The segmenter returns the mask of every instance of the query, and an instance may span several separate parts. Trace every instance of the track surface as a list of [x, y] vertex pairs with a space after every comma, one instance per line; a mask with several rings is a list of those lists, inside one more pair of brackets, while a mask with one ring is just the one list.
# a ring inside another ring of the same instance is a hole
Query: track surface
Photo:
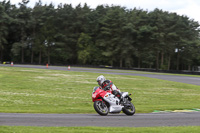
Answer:
[[[138, 76], [142, 76], [147, 77], [160, 79], [165, 80], [178, 82], [185, 83], [189, 84], [198, 85], [200, 86], [200, 75], [199, 77], [187, 76], [169, 75], [166, 74], [162, 75], [161, 73], [157, 73], [145, 72], [143, 75], [142, 72], [139, 73], [135, 71], [119, 70], [108, 69], [104, 69], [98, 68], [100, 69], [83, 68], [75, 67], [71, 67], [70, 71], [88, 72], [97, 73], [113, 74], [120, 75], [127, 75]], [[32, 68], [47, 69], [45, 66], [33, 65], [14, 65], [14, 67], [21, 67]], [[67, 68], [68, 67], [63, 67], [49, 66], [48, 69], [58, 70], [63, 70], [68, 71]], [[4, 66], [6, 65], [0, 65], [0, 66]], [[11, 66], [9, 65], [8, 65], [7, 66]]]
[[10, 113], [0, 113], [0, 125], [21, 126], [67, 126], [65, 127], [74, 126], [91, 126], [112, 127], [143, 127], [164, 126], [200, 126], [200, 112], [195, 112], [197, 113], [161, 113], [155, 114], [151, 113], [147, 114], [136, 114], [133, 116], [127, 116], [123, 114], [117, 114], [113, 115], [109, 114], [108, 116], [100, 116], [97, 114], [32, 114]]
[[[107, 116], [100, 116], [97, 114], [34, 114], [12, 113], [0, 113], [0, 125], [21, 126], [99, 126], [106, 127], [104, 126], [113, 127], [141, 127], [164, 126], [200, 126], [200, 112], [192, 112], [188, 113], [160, 113], [138, 114], [137, 113], [133, 116], [127, 116], [123, 114], [110, 114]], [[178, 82], [181, 82], [189, 84], [200, 85], [200, 77], [182, 76], [154, 74], [153, 73], [145, 74], [139, 74], [132, 71], [115, 70], [107, 69], [100, 69], [78, 68], [73, 67], [70, 71], [79, 71], [84, 72], [103, 73], [108, 74], [125, 75], [142, 76]], [[20, 67], [35, 68], [46, 69], [46, 66], [23, 65], [15, 65], [15, 67]], [[51, 66], [47, 69], [62, 70], [67, 70], [67, 67], [55, 67]], [[0, 65], [1, 67], [6, 65]]]

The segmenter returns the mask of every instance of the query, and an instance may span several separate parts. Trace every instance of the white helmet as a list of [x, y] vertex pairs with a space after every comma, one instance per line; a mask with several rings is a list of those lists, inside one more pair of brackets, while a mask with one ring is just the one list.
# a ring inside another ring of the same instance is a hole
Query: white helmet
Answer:
[[105, 80], [106, 80], [104, 76], [103, 75], [99, 75], [101, 76], [98, 76], [96, 80], [101, 87], [103, 83]]

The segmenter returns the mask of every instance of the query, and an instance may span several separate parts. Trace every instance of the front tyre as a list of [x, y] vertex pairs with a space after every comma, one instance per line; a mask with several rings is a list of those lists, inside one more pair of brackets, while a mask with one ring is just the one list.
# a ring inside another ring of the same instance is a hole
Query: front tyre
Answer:
[[130, 101], [130, 105], [127, 106], [122, 109], [122, 110], [125, 114], [130, 116], [135, 114], [135, 107]]
[[96, 112], [100, 115], [104, 116], [108, 114], [108, 107], [106, 106], [107, 105], [102, 102], [104, 101], [95, 101], [93, 105]]

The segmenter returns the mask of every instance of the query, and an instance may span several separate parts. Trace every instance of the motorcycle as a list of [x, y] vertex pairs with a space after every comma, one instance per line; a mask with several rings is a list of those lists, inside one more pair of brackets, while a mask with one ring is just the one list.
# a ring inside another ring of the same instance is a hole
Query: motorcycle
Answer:
[[109, 113], [120, 113], [122, 111], [127, 115], [134, 115], [135, 113], [135, 107], [131, 102], [130, 94], [127, 93], [129, 92], [121, 92], [121, 96], [122, 96], [121, 100], [116, 96], [112, 94], [113, 93], [109, 90], [104, 90], [100, 88], [102, 87], [94, 87], [92, 95], [92, 100], [94, 103], [93, 105], [96, 112], [100, 115], [104, 116], [108, 114]]

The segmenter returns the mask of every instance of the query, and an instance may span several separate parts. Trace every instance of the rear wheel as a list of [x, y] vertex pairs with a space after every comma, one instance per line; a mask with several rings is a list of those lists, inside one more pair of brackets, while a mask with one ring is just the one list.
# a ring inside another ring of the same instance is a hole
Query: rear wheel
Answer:
[[100, 115], [103, 115], [104, 116], [108, 114], [108, 108], [104, 102], [102, 101], [95, 101], [94, 104], [94, 108], [96, 112]]
[[122, 110], [126, 115], [134, 115], [135, 113], [135, 107], [130, 101], [129, 105], [125, 106]]

